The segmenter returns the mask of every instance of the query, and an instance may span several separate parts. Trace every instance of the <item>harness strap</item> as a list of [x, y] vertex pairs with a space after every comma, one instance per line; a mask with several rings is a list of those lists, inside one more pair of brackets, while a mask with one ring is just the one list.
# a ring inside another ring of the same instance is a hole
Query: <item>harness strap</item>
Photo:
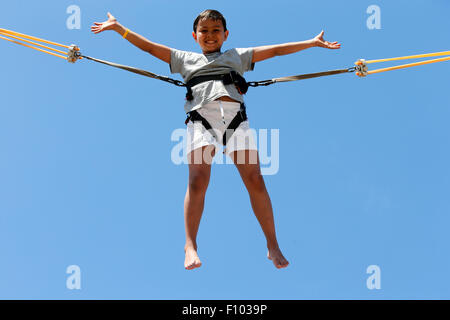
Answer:
[[178, 80], [172, 79], [168, 77], [155, 74], [151, 72], [133, 67], [128, 66], [115, 63], [83, 55], [80, 55], [80, 57], [100, 63], [121, 69], [134, 73], [148, 77], [168, 82], [181, 87], [186, 85], [182, 82]]
[[[226, 130], [222, 138], [222, 142], [225, 147], [232, 136], [241, 123], [247, 120], [246, 108], [244, 103], [241, 103], [240, 109], [230, 123]], [[209, 122], [195, 110], [187, 113], [187, 118], [185, 122], [186, 126], [190, 119], [193, 122], [201, 122], [205, 129], [210, 132], [217, 141], [220, 141], [216, 133]]]
[[248, 119], [247, 117], [245, 105], [241, 103], [241, 108], [232, 120], [229, 125], [223, 136], [223, 145], [226, 146], [229, 140], [232, 136], [237, 128], [238, 128], [240, 124]]
[[236, 71], [233, 70], [228, 73], [224, 74], [210, 75], [200, 76], [194, 77], [188, 81], [185, 85], [187, 89], [186, 99], [189, 101], [193, 99], [192, 87], [204, 82], [213, 80], [218, 81], [222, 81], [224, 85], [235, 84], [236, 88], [241, 95], [245, 94], [248, 89], [248, 85], [245, 79]]
[[198, 76], [191, 79], [186, 83], [186, 86], [191, 87], [192, 87], [203, 82], [213, 80], [219, 80], [223, 82], [225, 84], [229, 84], [233, 83], [233, 81], [230, 73], [226, 73], [228, 74], [207, 75], [203, 76]]
[[187, 93], [186, 94], [186, 100], [190, 101], [194, 99], [193, 98], [192, 87], [193, 87], [203, 82], [209, 81], [216, 80], [222, 81], [225, 85], [233, 83], [230, 74], [220, 74], [218, 75], [208, 75], [195, 77], [186, 82]]
[[187, 118], [185, 122], [186, 126], [190, 119], [192, 122], [196, 122], [200, 121], [206, 130], [210, 132], [217, 141], [219, 141], [217, 136], [215, 132], [209, 122], [195, 110], [193, 111], [192, 111], [187, 114]]
[[282, 82], [295, 81], [314, 78], [318, 77], [327, 76], [345, 73], [354, 72], [356, 68], [352, 67], [354, 68], [340, 69], [327, 71], [314, 73], [305, 74], [290, 76], [275, 78], [267, 80], [249, 82], [248, 85], [252, 87], [263, 86], [271, 85], [272, 84]]

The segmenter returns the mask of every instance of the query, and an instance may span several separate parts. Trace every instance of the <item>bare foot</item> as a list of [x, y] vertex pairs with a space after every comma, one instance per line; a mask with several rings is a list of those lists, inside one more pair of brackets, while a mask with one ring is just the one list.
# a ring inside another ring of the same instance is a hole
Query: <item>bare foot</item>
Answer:
[[289, 263], [284, 257], [279, 247], [274, 247], [276, 248], [269, 248], [267, 256], [274, 264], [277, 269], [288, 267]]
[[184, 263], [185, 269], [190, 270], [197, 268], [201, 266], [201, 262], [199, 258], [196, 250], [192, 247], [189, 247], [185, 248], [185, 261]]

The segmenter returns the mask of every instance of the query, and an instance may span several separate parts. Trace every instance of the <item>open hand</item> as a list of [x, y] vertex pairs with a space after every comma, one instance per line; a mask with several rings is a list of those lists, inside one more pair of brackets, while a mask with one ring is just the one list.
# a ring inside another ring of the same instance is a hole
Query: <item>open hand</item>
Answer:
[[313, 41], [315, 45], [316, 46], [331, 49], [339, 49], [341, 45], [337, 41], [335, 42], [331, 42], [325, 41], [323, 37], [324, 33], [324, 31], [320, 31], [322, 32], [314, 38]]
[[108, 15], [108, 19], [107, 21], [100, 23], [96, 22], [95, 21], [93, 26], [91, 26], [91, 31], [96, 34], [106, 30], [113, 30], [116, 25], [117, 25], [117, 19], [108, 12], [107, 15]]

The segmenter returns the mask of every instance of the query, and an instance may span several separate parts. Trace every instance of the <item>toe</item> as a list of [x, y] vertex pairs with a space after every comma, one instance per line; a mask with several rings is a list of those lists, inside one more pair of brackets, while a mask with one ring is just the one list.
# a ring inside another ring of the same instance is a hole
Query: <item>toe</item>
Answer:
[[286, 268], [289, 264], [289, 262], [288, 261], [284, 261], [280, 264], [280, 268]]

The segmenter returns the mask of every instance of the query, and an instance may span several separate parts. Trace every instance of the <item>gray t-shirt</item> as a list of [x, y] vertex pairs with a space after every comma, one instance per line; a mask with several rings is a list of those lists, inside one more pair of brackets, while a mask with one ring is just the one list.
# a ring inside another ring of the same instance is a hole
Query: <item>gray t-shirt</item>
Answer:
[[[219, 52], [208, 54], [202, 54], [174, 49], [171, 49], [171, 56], [170, 69], [171, 73], [180, 73], [186, 83], [193, 77], [197, 76], [223, 74], [233, 70], [242, 75], [247, 71], [252, 71], [255, 64], [251, 62], [253, 57], [253, 48], [235, 48], [223, 52]], [[242, 95], [237, 90], [234, 84], [225, 85], [220, 81], [213, 81], [213, 80], [198, 84], [192, 88], [194, 100], [186, 101], [184, 108], [186, 112], [201, 108], [202, 106], [223, 96], [227, 96], [237, 101], [244, 102]]]

